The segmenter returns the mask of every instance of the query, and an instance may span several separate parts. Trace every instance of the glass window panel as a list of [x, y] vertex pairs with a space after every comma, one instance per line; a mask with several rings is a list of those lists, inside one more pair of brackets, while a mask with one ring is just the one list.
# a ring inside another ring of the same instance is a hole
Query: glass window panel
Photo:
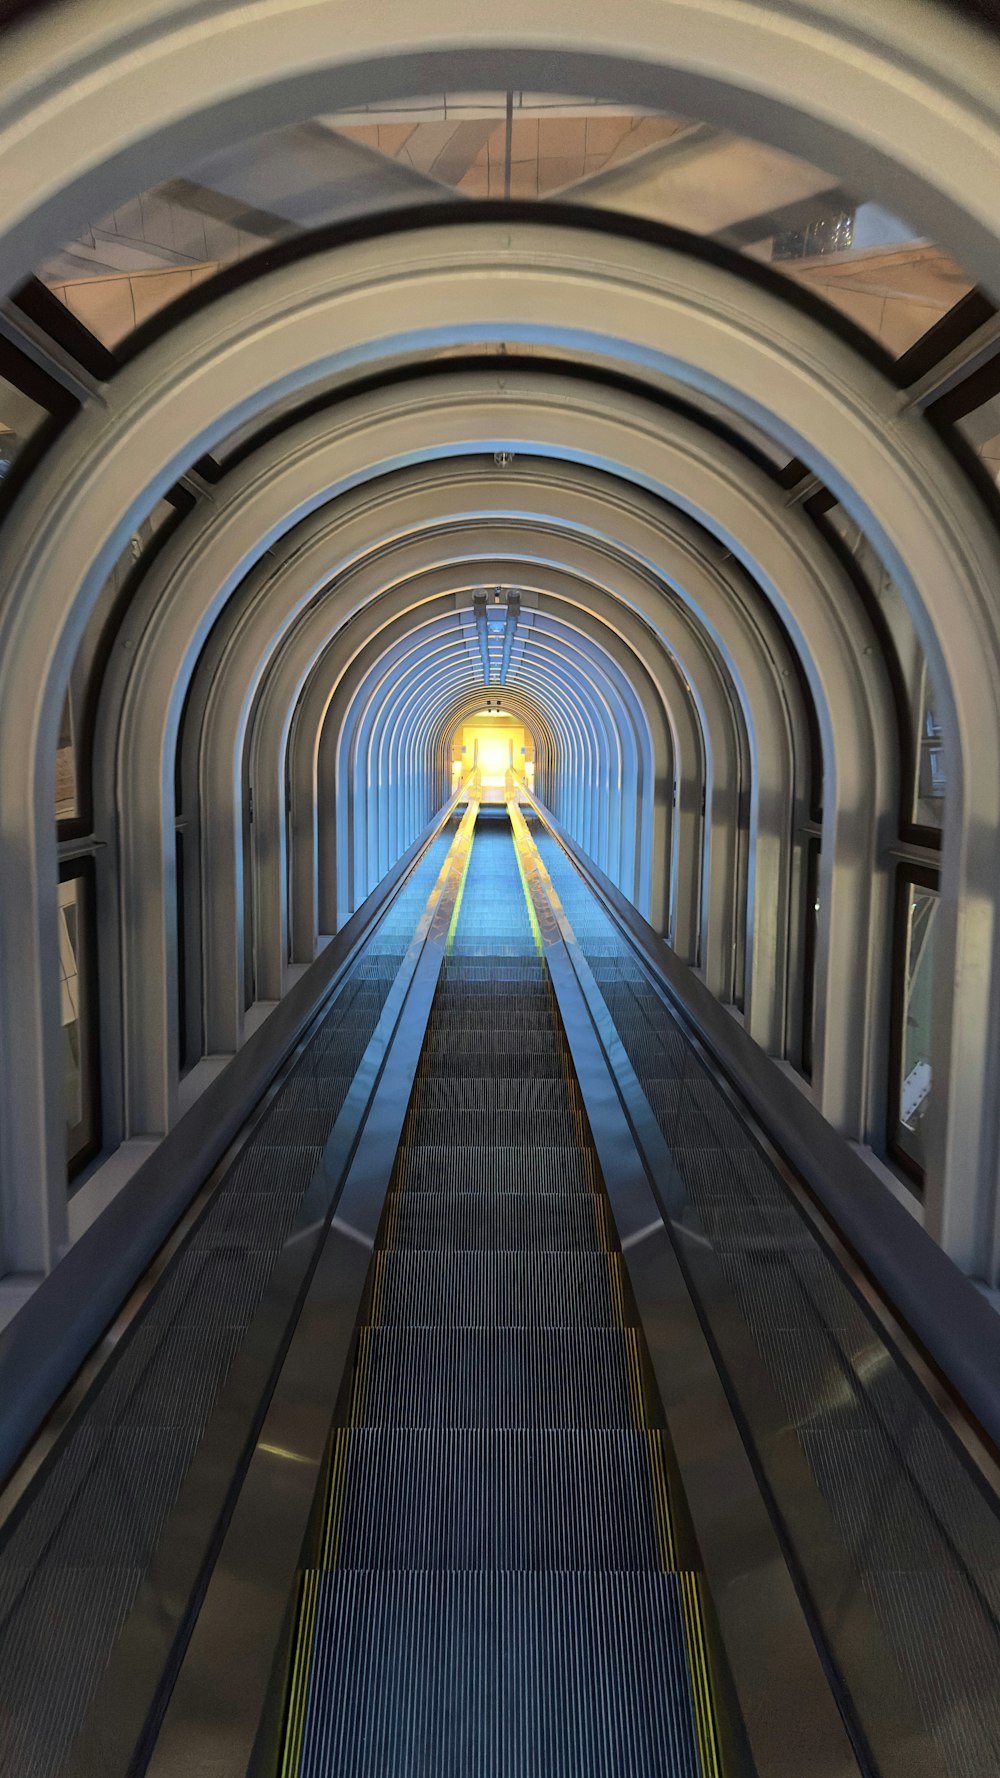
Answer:
[[71, 696], [67, 694], [63, 708], [56, 762], [55, 804], [57, 821], [76, 819], [78, 812], [73, 712]]
[[68, 1173], [71, 1178], [99, 1146], [97, 1051], [94, 1032], [96, 1018], [95, 983], [93, 978], [94, 932], [93, 884], [89, 861], [75, 874], [68, 874], [59, 882], [57, 907], [63, 1044], [64, 1107], [66, 1128]]
[[815, 836], [808, 838], [805, 855], [802, 1020], [800, 1060], [801, 1073], [810, 1080], [813, 1071], [815, 1004], [815, 979], [819, 912], [821, 907], [820, 890], [821, 842]]
[[938, 702], [926, 659], [909, 611], [900, 590], [858, 524], [838, 503], [823, 515], [823, 522], [837, 532], [859, 565], [873, 593], [878, 614], [890, 646], [897, 687], [904, 702], [900, 713], [911, 754], [906, 767], [910, 778], [902, 800], [901, 815], [904, 832], [911, 824], [939, 833], [943, 823], [947, 783], [945, 744], [937, 712]]
[[993, 480], [1000, 485], [1000, 394], [996, 394], [978, 408], [956, 421], [958, 430], [977, 454]]
[[932, 1068], [933, 992], [937, 914], [940, 899], [936, 890], [903, 880], [899, 916], [903, 923], [901, 939], [901, 974], [896, 997], [898, 1067], [894, 1085], [895, 1101], [892, 1146], [918, 1173], [924, 1170], [926, 1124], [932, 1101]]
[[24, 445], [48, 416], [45, 409], [27, 396], [11, 382], [0, 375], [0, 485]]
[[83, 323], [110, 348], [204, 277], [292, 234], [411, 203], [446, 202], [455, 198], [558, 199], [643, 217], [721, 239], [772, 265], [857, 322], [895, 356], [907, 350], [971, 288], [970, 281], [946, 255], [880, 206], [842, 188], [833, 175], [800, 158], [697, 122], [590, 97], [514, 92], [508, 141], [507, 94], [497, 93], [427, 95], [309, 121], [249, 139], [119, 206], [43, 266], [38, 274]]
[[872, 203], [856, 204], [838, 191], [804, 208], [792, 227], [779, 229], [772, 237], [747, 245], [745, 250], [801, 284], [873, 336], [892, 357], [906, 352], [972, 288], [972, 282], [951, 259], [931, 243], [914, 236], [907, 225]]
[[59, 943], [61, 986], [61, 1009], [64, 1044], [64, 1085], [66, 1126], [71, 1147], [73, 1132], [83, 1120], [82, 1041], [80, 1010], [80, 900], [82, 881], [77, 878], [59, 884]]
[[61, 722], [56, 764], [55, 811], [58, 822], [77, 821], [86, 817], [89, 801], [88, 783], [90, 726], [109, 633], [116, 627], [120, 617], [120, 594], [132, 569], [163, 524], [175, 515], [176, 509], [168, 500], [161, 499], [131, 538], [110, 572], [88, 621], [73, 667]]
[[917, 826], [942, 829], [947, 780], [942, 726], [935, 707], [935, 696], [926, 665], [923, 673], [920, 697], [915, 709], [918, 720], [916, 744], [913, 820]]

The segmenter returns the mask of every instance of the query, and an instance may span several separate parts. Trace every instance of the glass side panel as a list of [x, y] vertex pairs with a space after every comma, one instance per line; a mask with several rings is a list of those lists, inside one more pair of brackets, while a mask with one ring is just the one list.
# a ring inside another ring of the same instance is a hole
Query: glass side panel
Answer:
[[4, 377], [0, 375], [0, 485], [25, 444], [48, 416], [46, 410]]
[[59, 940], [62, 1026], [64, 1042], [64, 1090], [68, 1148], [72, 1152], [74, 1132], [83, 1120], [83, 1058], [82, 1051], [80, 962], [82, 921], [81, 917], [82, 879], [76, 878], [59, 884]]
[[1000, 394], [996, 394], [979, 407], [957, 421], [957, 429], [976, 452], [994, 481], [1000, 484]]
[[513, 92], [508, 129], [507, 94], [430, 94], [310, 121], [249, 139], [124, 204], [40, 268], [39, 277], [110, 348], [204, 277], [295, 233], [388, 209], [472, 199], [555, 200], [624, 213], [718, 238], [775, 267], [851, 318], [896, 356], [909, 348], [970, 289], [970, 281], [946, 255], [864, 195], [845, 191], [831, 174], [803, 159], [692, 120], [645, 111], [593, 97]]
[[55, 809], [57, 821], [74, 820], [78, 813], [78, 804], [76, 774], [76, 756], [74, 734], [73, 703], [69, 691], [64, 702], [56, 761]]
[[919, 237], [902, 221], [873, 203], [857, 203], [836, 189], [799, 207], [793, 224], [751, 243], [744, 243], [748, 224], [739, 229], [737, 244], [813, 292], [875, 338], [890, 356], [898, 357], [908, 350], [972, 288], [972, 281], [935, 245]]
[[935, 696], [929, 672], [924, 666], [919, 700], [914, 707], [917, 724], [913, 817], [916, 825], [940, 830], [943, 824], [947, 779], [942, 722], [937, 714]]
[[798, 1066], [806, 1079], [811, 1079], [813, 1070], [814, 1048], [816, 969], [818, 923], [821, 906], [821, 840], [811, 835], [806, 842], [804, 864], [804, 901], [801, 1034]]
[[63, 1043], [63, 1070], [68, 1174], [70, 1178], [97, 1149], [99, 1138], [98, 1052], [93, 1033], [96, 1019], [96, 982], [94, 978], [95, 931], [92, 876], [89, 861], [59, 883], [57, 909]]
[[89, 733], [94, 701], [99, 690], [98, 680], [111, 627], [113, 631], [121, 615], [120, 595], [127, 578], [153, 537], [176, 510], [169, 500], [161, 499], [131, 538], [107, 578], [88, 621], [73, 666], [61, 721], [56, 763], [55, 812], [58, 822], [77, 821], [86, 816], [89, 805]]
[[935, 890], [910, 883], [903, 883], [899, 914], [903, 922], [901, 992], [897, 994], [894, 1016], [898, 1021], [899, 1073], [894, 1085], [896, 1122], [891, 1144], [922, 1172], [926, 1161], [925, 1146], [926, 1120], [932, 1104], [932, 1065], [933, 995], [936, 923], [940, 897]]
[[897, 690], [904, 703], [899, 716], [909, 742], [908, 786], [903, 795], [900, 812], [903, 828], [912, 823], [935, 834], [942, 829], [947, 789], [946, 748], [932, 676], [903, 595], [858, 524], [838, 503], [821, 518], [840, 536], [863, 573], [874, 596], [879, 617], [892, 651]]

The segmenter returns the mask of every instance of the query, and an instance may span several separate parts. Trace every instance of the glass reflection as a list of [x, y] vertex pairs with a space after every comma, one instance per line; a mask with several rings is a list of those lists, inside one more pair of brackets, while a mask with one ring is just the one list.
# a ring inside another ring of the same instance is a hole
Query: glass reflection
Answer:
[[74, 820], [78, 813], [78, 805], [76, 775], [76, 757], [72, 700], [68, 691], [63, 707], [56, 761], [55, 809], [57, 821]]
[[838, 503], [822, 515], [822, 523], [829, 525], [841, 538], [863, 574], [873, 596], [872, 613], [881, 628], [888, 649], [909, 755], [904, 770], [909, 788], [904, 790], [901, 807], [903, 833], [910, 825], [927, 830], [930, 842], [943, 826], [947, 782], [945, 742], [933, 680], [909, 610], [901, 592], [857, 522]]
[[919, 714], [913, 818], [917, 825], [941, 830], [943, 823], [947, 779], [942, 725], [935, 708], [935, 698], [928, 671], [925, 666], [918, 708]]
[[84, 1100], [83, 1083], [83, 1043], [81, 1013], [81, 939], [83, 920], [83, 879], [77, 877], [60, 883], [58, 897], [59, 923], [59, 947], [64, 1067], [64, 1095], [68, 1153], [73, 1154], [76, 1136], [83, 1121]]
[[992, 479], [1000, 485], [1000, 394], [996, 394], [956, 422], [959, 431], [976, 452]]
[[57, 911], [63, 1045], [63, 1071], [68, 1175], [70, 1179], [97, 1153], [100, 1141], [96, 984], [96, 941], [93, 867], [91, 860], [64, 867], [58, 887]]
[[17, 458], [22, 447], [47, 417], [46, 410], [4, 377], [0, 376], [0, 485]]
[[76, 316], [109, 348], [212, 273], [299, 232], [390, 209], [468, 199], [554, 200], [624, 213], [721, 239], [750, 256], [767, 261], [846, 315], [896, 356], [909, 348], [970, 289], [970, 281], [934, 244], [914, 236], [908, 225], [805, 160], [699, 123], [594, 98], [512, 92], [434, 95], [312, 120], [250, 139], [124, 204], [40, 269], [39, 275]]
[[111, 570], [89, 619], [74, 663], [62, 713], [56, 761], [55, 812], [57, 822], [89, 822], [89, 749], [95, 699], [107, 645], [122, 615], [122, 593], [138, 560], [164, 523], [176, 514], [174, 505], [162, 498], [132, 536]]
[[905, 882], [902, 997], [897, 1003], [896, 1016], [899, 1021], [899, 1066], [896, 1087], [898, 1098], [894, 1145], [921, 1174], [925, 1166], [925, 1124], [932, 1100], [932, 1072], [933, 988], [936, 920], [940, 897], [935, 889]]

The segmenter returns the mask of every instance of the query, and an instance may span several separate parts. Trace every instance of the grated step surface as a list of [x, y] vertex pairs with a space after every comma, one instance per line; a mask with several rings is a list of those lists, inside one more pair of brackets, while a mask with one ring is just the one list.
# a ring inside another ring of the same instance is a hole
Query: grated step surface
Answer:
[[346, 1495], [335, 1558], [339, 1568], [658, 1571], [662, 1563], [654, 1529], [648, 1435], [636, 1431], [405, 1431], [393, 1428], [345, 1431], [347, 1466]]
[[576, 1193], [549, 1195], [527, 1192], [498, 1195], [424, 1192], [395, 1195], [389, 1199], [388, 1214], [392, 1248], [513, 1250], [550, 1249], [607, 1250], [611, 1243], [611, 1231], [603, 1200]]
[[617, 1325], [608, 1276], [618, 1276], [617, 1295], [621, 1293], [621, 1261], [619, 1255], [572, 1251], [519, 1253], [476, 1252], [451, 1253], [395, 1250], [378, 1256], [376, 1280], [378, 1324], [382, 1326], [468, 1327], [612, 1327]]
[[336, 1572], [318, 1577], [315, 1660], [325, 1682], [309, 1692], [301, 1770], [305, 1778], [555, 1778], [700, 1778], [690, 1687], [685, 1661], [683, 1578], [668, 1574], [383, 1574]]
[[400, 1151], [393, 1177], [398, 1188], [410, 1191], [485, 1191], [593, 1192], [596, 1188], [596, 1171], [592, 1150], [539, 1144], [528, 1147], [524, 1145], [468, 1146], [457, 1144], [433, 1144], [411, 1145]]
[[356, 1424], [414, 1427], [633, 1427], [625, 1333], [617, 1329], [476, 1329], [376, 1328], [362, 1330]]

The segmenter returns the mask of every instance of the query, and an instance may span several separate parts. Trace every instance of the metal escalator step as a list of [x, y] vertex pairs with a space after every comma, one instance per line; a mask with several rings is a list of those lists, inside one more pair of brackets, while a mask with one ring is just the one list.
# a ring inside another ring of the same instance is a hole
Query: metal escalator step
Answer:
[[194, 1230], [189, 1244], [194, 1247], [213, 1247], [280, 1248], [291, 1228], [304, 1192], [259, 1190], [255, 1192], [220, 1192]]
[[[381, 1326], [466, 1327], [614, 1327], [617, 1323], [621, 1289], [621, 1256], [579, 1251], [517, 1253], [467, 1251], [459, 1254], [398, 1249], [376, 1256], [377, 1318]], [[612, 1278], [616, 1284], [614, 1298], [611, 1291]]]
[[489, 970], [491, 979], [494, 974], [502, 977], [537, 976], [539, 969], [538, 953], [530, 932], [523, 936], [513, 937], [493, 929], [478, 939], [457, 935], [448, 963], [448, 974], [461, 978], [471, 972]]
[[616, 1329], [498, 1329], [376, 1328], [362, 1329], [355, 1378], [355, 1423], [374, 1426], [427, 1427], [633, 1427], [626, 1335]]
[[262, 1140], [273, 1145], [285, 1143], [325, 1146], [337, 1117], [338, 1106], [332, 1105], [320, 1108], [281, 1104], [268, 1113], [261, 1126]]
[[6, 1540], [0, 1574], [0, 1591], [19, 1573], [24, 1586], [36, 1585], [40, 1576], [28, 1580], [37, 1565], [66, 1569], [99, 1567], [141, 1568], [149, 1561], [162, 1529], [162, 1518], [178, 1494], [198, 1440], [198, 1427], [120, 1423], [82, 1426], [68, 1442], [63, 1459], [54, 1469], [47, 1498], [30, 1498]]
[[[372, 1031], [366, 1029], [363, 1042], [360, 1035], [349, 1046], [337, 1041], [310, 1049], [294, 1069], [292, 1077], [321, 1080], [327, 1077], [335, 1079], [345, 1079], [349, 1085], [359, 1066]], [[381, 1010], [377, 1007], [372, 1011], [371, 1026], [373, 1030]]]
[[698, 1778], [699, 1766], [690, 1683], [686, 1662], [682, 1577], [670, 1574], [381, 1574], [338, 1572], [319, 1576], [315, 1641], [307, 1699], [300, 1778], [568, 1778]]
[[3, 1711], [0, 1717], [0, 1771], [9, 1778], [51, 1778], [63, 1768], [83, 1713], [136, 1596], [144, 1568], [98, 1563], [70, 1567], [44, 1563], [32, 1574], [19, 1570], [0, 1575], [0, 1659], [3, 1665]]
[[408, 1113], [404, 1134], [406, 1144], [469, 1146], [471, 1136], [480, 1144], [530, 1148], [539, 1143], [547, 1147], [578, 1147], [585, 1138], [582, 1118], [568, 1111], [540, 1111], [526, 1121], [524, 1114], [517, 1110], [425, 1111], [419, 1108]]
[[[402, 1147], [396, 1161], [395, 1182], [397, 1189], [416, 1192], [475, 1191], [594, 1192], [597, 1182], [596, 1160], [592, 1148], [536, 1145], [527, 1150], [523, 1145], [465, 1146], [454, 1144], [425, 1144]], [[468, 1134], [479, 1136], [478, 1128]]]
[[284, 1083], [280, 1095], [281, 1104], [286, 1110], [303, 1111], [324, 1111], [332, 1107], [335, 1112], [339, 1110], [353, 1077], [352, 1075], [337, 1075], [326, 1073], [319, 1075], [304, 1071], [295, 1074]]
[[[498, 1007], [490, 1014], [490, 1030], [498, 1034], [505, 1034], [511, 1051], [516, 1053], [517, 1039], [529, 1035], [539, 1038], [546, 1048], [557, 1045], [559, 1040], [556, 1025], [550, 1014], [526, 1009], [518, 1013], [517, 1009]], [[486, 1014], [478, 1013], [474, 1020], [465, 1016], [461, 1010], [445, 1009], [434, 1014], [428, 1028], [428, 1042], [434, 1044], [466, 1040], [471, 1046]]]
[[395, 1194], [389, 1200], [388, 1218], [392, 1249], [500, 1250], [573, 1249], [608, 1251], [612, 1239], [604, 1200], [579, 1193], [543, 1194], [528, 1192], [500, 1194], [423, 1192]]
[[693, 1147], [736, 1148], [752, 1146], [752, 1138], [747, 1127], [728, 1104], [724, 1096], [714, 1084], [700, 1073], [682, 1080], [650, 1079], [643, 1081], [643, 1087], [650, 1105], [666, 1133], [677, 1131], [675, 1146]]
[[717, 1201], [747, 1207], [752, 1205], [773, 1206], [787, 1201], [775, 1171], [755, 1147], [741, 1148], [735, 1151], [721, 1147], [690, 1150], [678, 1147], [673, 1150], [673, 1157], [694, 1201], [699, 1204]]
[[245, 1192], [252, 1194], [287, 1194], [297, 1198], [304, 1194], [322, 1158], [322, 1148], [314, 1145], [284, 1145], [252, 1140], [242, 1151], [222, 1182], [222, 1193]]
[[488, 1050], [480, 1046], [473, 1053], [455, 1043], [453, 1047], [424, 1052], [417, 1078], [423, 1082], [446, 1076], [455, 1081], [502, 1080], [509, 1076], [511, 1070], [520, 1067], [534, 1080], [566, 1082], [566, 1058], [551, 1035], [547, 1035], [544, 1048], [534, 1052], [523, 1050], [518, 1057], [511, 1051]]
[[655, 1526], [648, 1436], [642, 1432], [520, 1431], [400, 1431], [396, 1429], [361, 1429], [339, 1435], [347, 1441], [347, 1476], [342, 1517], [330, 1550], [334, 1566], [353, 1569], [660, 1570], [661, 1561]]
[[446, 987], [438, 989], [432, 1016], [435, 1026], [446, 1017], [467, 1021], [471, 1024], [484, 1020], [509, 1023], [514, 1029], [519, 1018], [535, 1028], [554, 1028], [555, 1021], [548, 988], [533, 994], [526, 991], [511, 993], [461, 992]]
[[506, 1072], [489, 1075], [472, 1075], [434, 1074], [423, 1077], [418, 1083], [416, 1105], [422, 1113], [441, 1111], [457, 1114], [502, 1111], [511, 1111], [534, 1120], [538, 1113], [564, 1113], [580, 1102], [578, 1090], [563, 1077], [524, 1077]]
[[151, 1297], [146, 1312], [146, 1319], [151, 1323], [172, 1325], [178, 1327], [209, 1322], [215, 1325], [248, 1326], [263, 1294], [275, 1262], [275, 1250], [229, 1247], [196, 1249], [190, 1247], [181, 1252]]
[[460, 982], [481, 983], [525, 983], [538, 982], [541, 976], [540, 961], [530, 940], [525, 945], [511, 948], [509, 952], [499, 952], [494, 945], [485, 945], [473, 952], [458, 944], [446, 963], [445, 978], [448, 983]]
[[527, 1055], [531, 1056], [530, 1068], [535, 1069], [538, 1060], [546, 1057], [559, 1047], [559, 1038], [554, 1032], [529, 1029], [518, 1031], [512, 1027], [498, 1027], [493, 1022], [464, 1020], [430, 1027], [425, 1047], [426, 1057], [470, 1056], [474, 1059], [490, 1057], [513, 1057], [518, 1060]]
[[244, 1337], [244, 1327], [203, 1323], [168, 1325], [143, 1317], [93, 1398], [88, 1418], [95, 1427], [118, 1425], [187, 1428], [197, 1428], [205, 1423]]
[[428, 1027], [427, 1038], [435, 1047], [444, 1040], [465, 1040], [471, 1051], [478, 1035], [486, 1022], [491, 1033], [504, 1034], [511, 1051], [516, 1054], [516, 1042], [519, 1035], [531, 1035], [545, 1046], [558, 1044], [558, 1027], [550, 1011], [541, 1006], [535, 1007], [497, 1004], [489, 1008], [468, 1011], [459, 1006], [436, 1007]]

